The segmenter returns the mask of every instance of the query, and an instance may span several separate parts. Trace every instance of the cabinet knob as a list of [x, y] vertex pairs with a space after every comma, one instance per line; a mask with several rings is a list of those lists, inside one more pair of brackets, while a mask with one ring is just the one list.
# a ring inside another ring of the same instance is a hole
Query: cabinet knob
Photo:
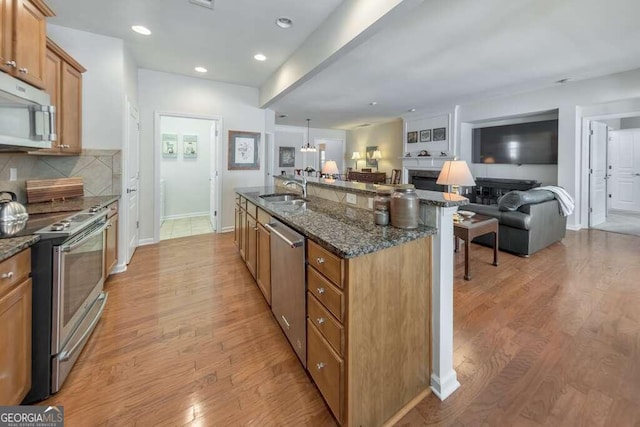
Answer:
[[318, 257], [316, 261], [318, 265], [319, 264], [323, 264], [325, 262], [324, 258], [320, 257]]
[[5, 66], [10, 67], [16, 68], [17, 66], [16, 61], [10, 60], [12, 61], [7, 61], [5, 62]]
[[11, 279], [14, 275], [15, 274], [11, 271], [9, 272], [0, 274], [0, 278], [5, 279]]
[[21, 68], [17, 70], [19, 71], [19, 72], [24, 74], [28, 74], [28, 69], [26, 68]]
[[325, 318], [320, 317], [322, 318], [317, 318], [317, 324], [320, 325], [324, 324], [326, 320], [325, 319]]
[[322, 369], [327, 365], [323, 362], [321, 362], [316, 365], [317, 366], [317, 370], [320, 370]]
[[322, 287], [318, 288], [317, 289], [317, 293], [321, 295], [325, 293], [325, 289]]

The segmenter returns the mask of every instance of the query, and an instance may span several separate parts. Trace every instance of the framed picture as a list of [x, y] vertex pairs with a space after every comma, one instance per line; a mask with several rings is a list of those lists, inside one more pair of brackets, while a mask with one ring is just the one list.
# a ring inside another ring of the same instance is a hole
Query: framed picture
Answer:
[[446, 129], [447, 128], [444, 127], [440, 128], [433, 128], [432, 133], [433, 141], [442, 141], [446, 140]]
[[429, 129], [425, 130], [421, 130], [420, 133], [420, 142], [430, 142], [431, 140], [431, 130]]
[[162, 133], [162, 152], [163, 158], [177, 158], [178, 150], [178, 134], [166, 134]]
[[279, 167], [295, 167], [295, 147], [279, 147]]
[[366, 166], [369, 167], [378, 167], [377, 160], [372, 158], [373, 156], [374, 151], [378, 150], [378, 146], [367, 146], [366, 149]]
[[407, 132], [407, 142], [410, 143], [417, 143], [418, 141], [418, 132], [416, 131], [410, 131], [412, 132]]
[[197, 158], [198, 153], [197, 149], [198, 139], [198, 135], [183, 135], [183, 157], [186, 159], [193, 159]]
[[259, 149], [260, 133], [240, 131], [229, 131], [228, 166], [228, 170], [259, 170]]

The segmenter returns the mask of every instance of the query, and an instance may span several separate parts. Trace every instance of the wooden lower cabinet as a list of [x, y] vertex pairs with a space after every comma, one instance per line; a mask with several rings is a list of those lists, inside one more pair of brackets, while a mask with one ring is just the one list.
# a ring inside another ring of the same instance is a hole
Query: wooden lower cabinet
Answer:
[[246, 236], [245, 259], [246, 264], [249, 271], [254, 278], [256, 278], [257, 254], [257, 232], [258, 234], [257, 222], [255, 218], [247, 214], [246, 227]]
[[29, 277], [30, 269], [30, 250], [28, 249], [0, 263], [0, 406], [9, 405], [19, 405], [31, 387], [31, 346], [32, 324], [32, 282]]
[[256, 282], [264, 296], [268, 304], [271, 305], [271, 267], [270, 244], [270, 233], [261, 223], [257, 223], [257, 267]]
[[105, 243], [105, 258], [104, 265], [105, 269], [104, 274], [105, 280], [109, 275], [117, 263], [118, 235], [118, 213], [107, 219], [108, 223], [108, 227], [106, 230]]
[[430, 392], [430, 377], [431, 255], [431, 238], [425, 238], [354, 258], [342, 259], [327, 268], [327, 259], [317, 264], [317, 259], [324, 249], [312, 241], [307, 242], [308, 257], [307, 276], [307, 369], [338, 422], [350, 426], [381, 426], [411, 407]]

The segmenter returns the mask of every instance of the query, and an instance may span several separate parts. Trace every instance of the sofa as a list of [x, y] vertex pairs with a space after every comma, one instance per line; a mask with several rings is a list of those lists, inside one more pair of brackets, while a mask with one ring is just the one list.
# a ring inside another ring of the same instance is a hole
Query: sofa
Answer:
[[[469, 204], [464, 206], [463, 209], [498, 219], [499, 223], [499, 237], [498, 246], [501, 250], [524, 256], [528, 256], [554, 243], [561, 241], [565, 236], [567, 218], [561, 214], [560, 206], [553, 193], [546, 190], [531, 190], [527, 191], [512, 191], [506, 194], [494, 205]], [[489, 246], [493, 246], [493, 236], [489, 234], [475, 239], [474, 242]]]

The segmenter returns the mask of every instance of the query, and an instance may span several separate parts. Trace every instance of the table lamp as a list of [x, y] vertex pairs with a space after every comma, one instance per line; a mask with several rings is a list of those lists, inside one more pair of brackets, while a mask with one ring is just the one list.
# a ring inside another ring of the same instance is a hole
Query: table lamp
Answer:
[[354, 160], [355, 160], [355, 166], [354, 170], [357, 170], [357, 163], [360, 158], [360, 153], [358, 152], [353, 152], [352, 155], [351, 159]]
[[329, 178], [334, 179], [335, 175], [339, 174], [339, 172], [336, 161], [331, 160], [327, 160], [324, 164], [322, 168], [322, 173], [325, 175], [329, 175]]
[[375, 150], [372, 155], [371, 158], [371, 159], [376, 160], [376, 171], [379, 171], [379, 168], [378, 161], [382, 158], [380, 150]]
[[[475, 186], [475, 182], [466, 162], [467, 161], [457, 161], [445, 161], [437, 180], [435, 184], [444, 185], [450, 185], [452, 188], [452, 193], [460, 195], [459, 188], [461, 186]], [[457, 222], [461, 220], [460, 216], [456, 213], [454, 216], [454, 221]]]

